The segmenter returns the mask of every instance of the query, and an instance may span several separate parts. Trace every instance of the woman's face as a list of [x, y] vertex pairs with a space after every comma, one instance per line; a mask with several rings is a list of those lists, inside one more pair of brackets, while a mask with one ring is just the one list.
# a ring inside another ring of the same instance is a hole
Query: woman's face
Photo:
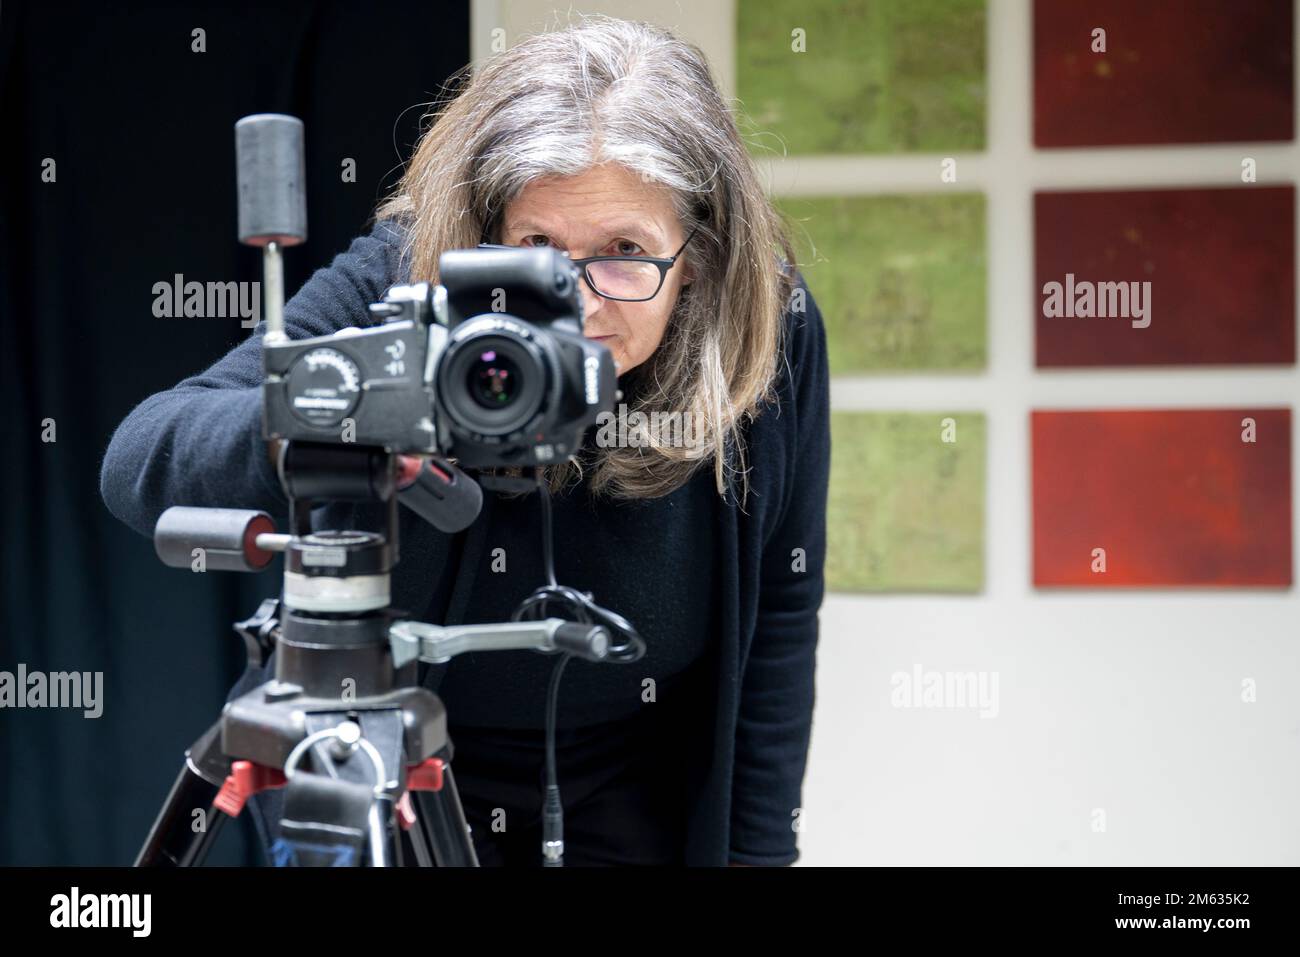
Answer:
[[[510, 245], [555, 247], [575, 259], [599, 255], [641, 255], [670, 258], [686, 240], [665, 187], [644, 183], [638, 175], [617, 164], [604, 164], [576, 176], [539, 178], [531, 182], [506, 209], [503, 220], [501, 242]], [[602, 341], [611, 351], [620, 376], [648, 359], [660, 344], [682, 286], [693, 278], [687, 249], [668, 272], [661, 289], [653, 299], [641, 302], [614, 301], [597, 295], [585, 281], [579, 283], [584, 299], [586, 337]]]

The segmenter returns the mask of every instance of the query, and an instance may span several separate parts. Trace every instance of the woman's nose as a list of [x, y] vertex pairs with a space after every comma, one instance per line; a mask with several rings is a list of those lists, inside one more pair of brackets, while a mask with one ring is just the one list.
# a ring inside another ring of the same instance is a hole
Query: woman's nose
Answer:
[[589, 321], [602, 307], [605, 300], [594, 292], [584, 278], [579, 283], [582, 293], [582, 298], [584, 310], [584, 321]]

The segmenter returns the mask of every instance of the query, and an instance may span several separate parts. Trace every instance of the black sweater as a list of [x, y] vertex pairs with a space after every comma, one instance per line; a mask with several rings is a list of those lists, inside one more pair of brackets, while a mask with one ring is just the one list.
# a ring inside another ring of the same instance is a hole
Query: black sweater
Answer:
[[[659, 702], [671, 703], [674, 677], [692, 663], [709, 667], [711, 694], [693, 703], [707, 707], [681, 764], [692, 784], [686, 861], [693, 864], [788, 864], [797, 858], [795, 831], [810, 734], [825, 544], [825, 508], [830, 455], [828, 370], [824, 326], [810, 294], [804, 312], [786, 312], [786, 346], [778, 398], [746, 428], [751, 490], [744, 509], [717, 496], [709, 467], [672, 495], [634, 503], [590, 502], [582, 491], [556, 502], [557, 579], [593, 593], [599, 603], [628, 617], [647, 639], [647, 658], [631, 666], [570, 663], [561, 689], [560, 723], [567, 726], [609, 720], [642, 708], [643, 678], [657, 678]], [[176, 504], [264, 509], [282, 520], [287, 506], [260, 436], [261, 326], [250, 337], [205, 371], [143, 401], [120, 425], [105, 455], [100, 483], [106, 503], [117, 517], [147, 536], [163, 510]], [[536, 497], [511, 500], [485, 493], [484, 514], [461, 536], [444, 535], [401, 509], [401, 561], [393, 575], [393, 604], [423, 619], [452, 623], [502, 619], [540, 580]], [[383, 222], [308, 281], [284, 308], [290, 338], [319, 335], [370, 321], [365, 307], [405, 277], [398, 266], [398, 228]], [[444, 697], [454, 722], [540, 727], [544, 686], [553, 660], [530, 652], [495, 652], [431, 668], [425, 682]], [[350, 506], [330, 506], [317, 524], [328, 527], [350, 527]], [[492, 572], [493, 548], [505, 547], [506, 573]]]
[[[583, 486], [553, 499], [556, 578], [559, 583], [591, 594], [598, 603], [630, 620], [646, 642], [646, 656], [629, 665], [597, 664], [575, 659], [566, 666], [557, 707], [558, 726], [590, 725], [629, 718], [646, 708], [646, 680], [652, 678], [655, 703], [661, 710], [675, 706], [671, 688], [690, 666], [701, 661], [716, 641], [720, 582], [713, 566], [713, 508], [717, 493], [711, 468], [703, 468], [686, 485], [665, 497], [616, 505], [592, 499]], [[537, 495], [502, 497], [488, 493], [482, 535], [468, 535], [442, 575], [423, 620], [443, 622], [456, 578], [472, 572], [475, 577], [462, 618], [469, 623], [506, 621], [522, 599], [545, 581], [542, 558], [542, 525]], [[546, 690], [555, 659], [532, 651], [510, 651], [460, 655], [450, 663], [438, 686], [452, 723], [473, 726], [542, 729]]]

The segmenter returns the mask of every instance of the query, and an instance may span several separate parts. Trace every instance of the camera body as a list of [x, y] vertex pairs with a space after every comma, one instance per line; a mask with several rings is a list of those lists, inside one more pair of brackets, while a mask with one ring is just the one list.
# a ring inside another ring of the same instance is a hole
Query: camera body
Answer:
[[533, 249], [467, 249], [446, 252], [440, 259], [440, 286], [423, 283], [391, 287], [382, 301], [369, 306], [377, 325], [345, 328], [325, 337], [264, 343], [263, 432], [267, 439], [382, 447], [390, 453], [441, 455], [469, 467], [546, 465], [564, 460], [579, 449], [586, 430], [615, 405], [616, 371], [608, 348], [584, 337], [578, 270], [561, 253], [546, 247]]

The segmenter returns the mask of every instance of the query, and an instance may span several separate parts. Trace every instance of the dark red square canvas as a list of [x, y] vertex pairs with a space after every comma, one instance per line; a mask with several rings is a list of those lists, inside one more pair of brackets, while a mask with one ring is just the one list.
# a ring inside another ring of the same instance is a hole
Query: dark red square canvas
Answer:
[[[1034, 143], [1040, 147], [1064, 147], [1292, 140], [1293, 136], [1292, 0], [1036, 0], [1034, 7]], [[1097, 29], [1105, 30], [1105, 52], [1093, 51]]]
[[1295, 187], [1244, 185], [1224, 188], [1137, 190], [1036, 193], [1034, 203], [1036, 360], [1039, 367], [1076, 366], [1282, 364], [1295, 363]]
[[1108, 411], [1036, 411], [1032, 413], [1033, 571], [1035, 586], [1288, 586], [1292, 583], [1291, 418], [1290, 408], [1249, 409]]

